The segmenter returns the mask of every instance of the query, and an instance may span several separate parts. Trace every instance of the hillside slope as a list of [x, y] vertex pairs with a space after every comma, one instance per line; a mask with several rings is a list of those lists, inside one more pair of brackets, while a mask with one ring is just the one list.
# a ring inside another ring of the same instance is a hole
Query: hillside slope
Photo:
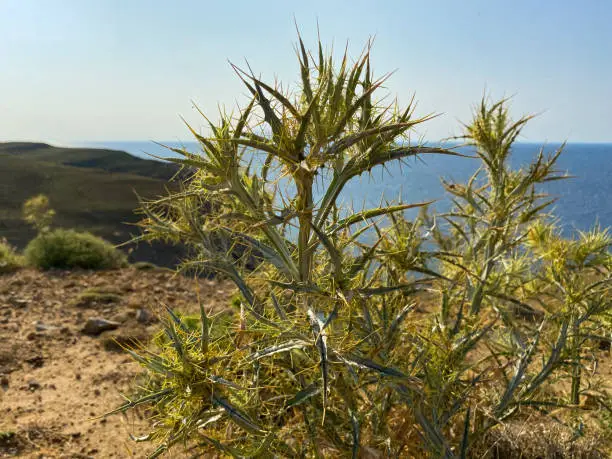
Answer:
[[8, 155], [30, 160], [49, 162], [54, 164], [84, 168], [93, 168], [115, 173], [125, 173], [160, 179], [169, 180], [178, 170], [173, 164], [139, 158], [123, 151], [92, 148], [75, 148], [57, 147], [42, 143], [14, 142], [0, 143], [0, 155]]
[[[116, 244], [129, 240], [139, 230], [132, 225], [140, 218], [133, 212], [138, 206], [137, 194], [148, 199], [165, 194], [165, 189], [169, 186], [168, 179], [176, 173], [176, 168], [166, 164], [136, 158], [124, 152], [90, 149], [64, 149], [36, 143], [0, 143], [0, 238], [5, 238], [13, 245], [22, 249], [36, 233], [22, 220], [21, 209], [24, 201], [33, 196], [42, 193], [48, 196], [52, 206], [57, 212], [54, 222], [56, 226], [90, 231]], [[149, 261], [162, 266], [174, 266], [183, 253], [183, 249], [160, 244], [141, 244], [136, 247], [126, 247], [132, 261]]]

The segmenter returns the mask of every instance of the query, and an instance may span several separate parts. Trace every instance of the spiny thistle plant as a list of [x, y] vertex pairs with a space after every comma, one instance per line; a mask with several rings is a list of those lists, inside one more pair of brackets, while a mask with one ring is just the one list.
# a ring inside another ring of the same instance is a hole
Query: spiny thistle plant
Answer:
[[[306, 454], [323, 455], [350, 451], [356, 458], [362, 444], [398, 455], [402, 448], [396, 427], [404, 421], [394, 414], [394, 400], [399, 392], [419, 391], [419, 384], [400, 348], [402, 323], [414, 305], [407, 293], [425, 280], [414, 280], [409, 271], [391, 276], [382, 266], [397, 254], [378, 250], [389, 230], [380, 230], [377, 240], [366, 244], [358, 237], [382, 218], [422, 204], [399, 204], [351, 213], [344, 212], [337, 200], [348, 181], [388, 162], [418, 155], [454, 153], [443, 149], [410, 144], [409, 133], [430, 117], [414, 118], [414, 103], [401, 110], [396, 102], [384, 105], [378, 93], [387, 77], [373, 79], [369, 46], [352, 65], [346, 52], [338, 65], [319, 43], [317, 57], [308, 52], [300, 38], [298, 50], [301, 84], [297, 92], [287, 93], [234, 66], [253, 99], [235, 116], [222, 114], [218, 125], [210, 123], [211, 137], [203, 137], [190, 128], [203, 150], [198, 154], [174, 150], [183, 157], [167, 159], [195, 170], [182, 192], [145, 205], [145, 236], [187, 242], [197, 251], [197, 257], [185, 267], [212, 270], [231, 278], [241, 293], [239, 322], [233, 327], [217, 327], [202, 309], [202, 330], [190, 330], [176, 316], [168, 326], [170, 343], [160, 355], [144, 354], [137, 359], [158, 376], [159, 390], [125, 406], [155, 402], [158, 422], [151, 438], [161, 443], [159, 452], [188, 439], [236, 455], [275, 454], [293, 457]], [[234, 256], [238, 247], [261, 258], [261, 264], [249, 274]], [[212, 209], [210, 213], [200, 212], [205, 205]]]
[[560, 327], [567, 330], [565, 361], [571, 380], [571, 390], [567, 401], [570, 405], [579, 406], [585, 394], [606, 404], [607, 394], [601, 390], [601, 381], [595, 381], [591, 378], [583, 378], [583, 370], [588, 370], [587, 362], [592, 370], [597, 366], [596, 353], [601, 343], [609, 343], [610, 338], [612, 310], [612, 257], [609, 251], [612, 246], [612, 238], [607, 230], [596, 229], [579, 233], [576, 239], [566, 239], [561, 237], [558, 230], [552, 225], [538, 221], [530, 229], [527, 243], [541, 262], [538, 283], [544, 286], [538, 297], [539, 304], [553, 317]]
[[[427, 421], [432, 424], [431, 443], [444, 436], [445, 428], [453, 413], [465, 413], [461, 451], [465, 452], [488, 430], [520, 413], [527, 406], [544, 411], [564, 407], [576, 407], [580, 400], [582, 370], [587, 351], [594, 361], [593, 344], [599, 337], [612, 311], [612, 303], [609, 299], [612, 278], [609, 271], [611, 238], [606, 231], [596, 230], [580, 234], [577, 240], [563, 239], [543, 211], [555, 201], [538, 191], [539, 184], [568, 177], [558, 173], [554, 166], [564, 147], [547, 156], [540, 150], [533, 162], [523, 169], [513, 170], [509, 165], [512, 146], [530, 116], [514, 121], [510, 118], [505, 99], [494, 104], [483, 99], [463, 137], [476, 153], [480, 166], [465, 185], [443, 181], [446, 191], [451, 195], [454, 206], [449, 212], [435, 217], [447, 225], [433, 224], [432, 234], [438, 248], [430, 256], [438, 261], [439, 290], [441, 299], [438, 317], [433, 316], [431, 330], [424, 345], [435, 349], [425, 352], [439, 360], [437, 366], [428, 359], [423, 367], [425, 393], [430, 395], [428, 405], [437, 407]], [[597, 397], [604, 409], [609, 409], [609, 394], [590, 381], [587, 390]], [[567, 376], [571, 378], [571, 393], [567, 404], [555, 393]], [[443, 374], [433, 374], [431, 368], [446, 368]]]
[[[146, 369], [149, 380], [141, 397], [128, 401], [115, 412], [123, 412], [140, 405], [152, 405], [153, 429], [141, 439], [155, 442], [154, 458], [175, 445], [237, 457], [464, 457], [498, 423], [520, 415], [521, 406], [543, 406], [551, 400], [542, 384], [563, 371], [567, 354], [580, 366], [584, 356], [570, 350], [568, 326], [579, 320], [579, 327], [607, 310], [602, 289], [610, 283], [584, 284], [581, 312], [564, 311], [536, 309], [527, 303], [546, 284], [553, 296], [567, 293], [567, 286], [556, 290], [545, 249], [554, 238], [535, 244], [538, 216], [545, 206], [534, 187], [555, 177], [555, 156], [540, 155], [526, 171], [512, 171], [507, 164], [512, 145], [527, 119], [512, 123], [505, 104], [484, 102], [465, 132], [484, 165], [485, 182], [476, 176], [465, 185], [445, 184], [457, 207], [447, 215], [406, 220], [404, 211], [429, 203], [400, 203], [352, 212], [338, 200], [346, 183], [377, 166], [419, 155], [459, 155], [455, 151], [410, 143], [413, 129], [431, 117], [414, 118], [414, 103], [401, 110], [396, 101], [386, 105], [378, 94], [386, 78], [373, 78], [369, 46], [353, 64], [345, 52], [338, 63], [320, 44], [314, 54], [307, 51], [300, 37], [297, 48], [301, 83], [295, 91], [286, 91], [234, 66], [252, 98], [235, 116], [222, 112], [218, 123], [209, 122], [210, 136], [189, 128], [201, 145], [199, 154], [173, 148], [179, 157], [166, 159], [186, 167], [192, 173], [181, 191], [142, 205], [144, 238], [188, 243], [195, 253], [184, 269], [213, 271], [230, 279], [238, 289], [235, 320], [212, 314], [201, 305], [198, 325], [169, 309], [164, 335], [157, 338], [157, 347], [128, 351]], [[576, 249], [595, 265], [604, 258], [603, 242]], [[429, 289], [440, 301], [435, 307], [423, 299]], [[254, 256], [259, 261], [253, 270], [245, 269]], [[540, 324], [523, 320], [525, 310]], [[591, 302], [593, 288], [602, 294]], [[446, 220], [449, 230], [435, 222]], [[570, 275], [566, 284], [577, 285]]]

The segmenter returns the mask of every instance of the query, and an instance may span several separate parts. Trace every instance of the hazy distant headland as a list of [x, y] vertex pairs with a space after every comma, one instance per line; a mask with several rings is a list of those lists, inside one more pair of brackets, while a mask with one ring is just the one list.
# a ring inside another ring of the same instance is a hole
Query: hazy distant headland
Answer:
[[[164, 194], [169, 180], [177, 171], [176, 166], [155, 161], [143, 159], [119, 150], [107, 149], [55, 147], [44, 143], [10, 142], [0, 144], [0, 238], [5, 238], [20, 250], [35, 236], [35, 231], [22, 220], [21, 210], [23, 203], [33, 195], [46, 194], [57, 213], [55, 220], [57, 226], [90, 231], [116, 244], [125, 242], [140, 231], [132, 225], [141, 218], [133, 212], [139, 206], [135, 192], [144, 197], [151, 198]], [[127, 247], [132, 261], [147, 261], [164, 266], [174, 266], [183, 253], [182, 249], [157, 243]]]

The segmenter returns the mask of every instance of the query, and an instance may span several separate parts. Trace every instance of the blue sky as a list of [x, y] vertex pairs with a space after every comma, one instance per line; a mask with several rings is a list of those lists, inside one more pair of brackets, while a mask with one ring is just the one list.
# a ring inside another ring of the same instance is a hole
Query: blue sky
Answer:
[[370, 34], [376, 36], [373, 54], [374, 70], [380, 74], [397, 69], [387, 86], [404, 104], [416, 93], [419, 114], [434, 112], [443, 114], [420, 131], [430, 141], [459, 133], [459, 120], [466, 120], [474, 103], [487, 91], [493, 97], [513, 96], [514, 114], [541, 113], [524, 132], [524, 141], [612, 141], [612, 2], [605, 0], [456, 1], [284, 1], [28, 0], [2, 0], [0, 10], [0, 140], [37, 140], [60, 143], [113, 140], [190, 140], [179, 114], [195, 125], [202, 124], [190, 101], [214, 116], [219, 102], [231, 107], [237, 101], [245, 102], [245, 92], [233, 74], [226, 60], [241, 64], [246, 57], [256, 73], [294, 84], [298, 79], [294, 50], [296, 18], [307, 44], [315, 45], [317, 20], [323, 41], [341, 49], [348, 38], [353, 55], [357, 55]]

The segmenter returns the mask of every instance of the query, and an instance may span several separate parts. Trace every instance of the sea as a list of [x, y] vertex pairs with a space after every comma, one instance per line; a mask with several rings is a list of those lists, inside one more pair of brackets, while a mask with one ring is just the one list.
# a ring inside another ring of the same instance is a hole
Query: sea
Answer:
[[[595, 225], [605, 228], [612, 227], [612, 143], [567, 143], [557, 163], [558, 170], [571, 176], [570, 178], [541, 185], [540, 190], [558, 199], [550, 209], [565, 236], [569, 236], [578, 231], [587, 231]], [[355, 209], [377, 206], [382, 202], [397, 202], [400, 198], [405, 202], [419, 202], [435, 200], [432, 206], [437, 212], [449, 209], [449, 201], [439, 178], [460, 183], [467, 181], [480, 165], [475, 159], [436, 155], [428, 155], [389, 164], [385, 167], [376, 167], [370, 173], [355, 178], [349, 182], [340, 198], [342, 203]], [[121, 150], [140, 157], [153, 159], [150, 155], [161, 157], [176, 156], [172, 152], [154, 142], [124, 141], [86, 142], [74, 145]], [[509, 162], [513, 168], [526, 167], [542, 148], [547, 153], [553, 152], [562, 145], [555, 143], [536, 144], [532, 143], [515, 143]], [[159, 142], [169, 146], [185, 148], [192, 152], [198, 152], [198, 144], [194, 142]]]

